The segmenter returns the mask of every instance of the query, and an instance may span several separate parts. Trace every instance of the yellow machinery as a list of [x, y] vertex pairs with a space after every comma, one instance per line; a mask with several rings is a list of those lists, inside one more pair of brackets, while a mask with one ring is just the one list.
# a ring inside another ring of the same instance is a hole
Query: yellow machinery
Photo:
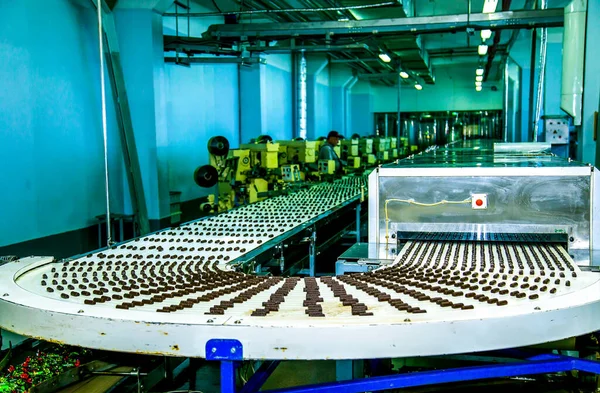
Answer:
[[358, 169], [361, 165], [361, 161], [359, 149], [359, 139], [354, 138], [352, 139], [345, 139], [341, 140], [342, 153], [341, 158], [348, 163], [347, 164], [346, 168], [351, 169]]
[[318, 141], [293, 140], [295, 141], [278, 141], [279, 145], [279, 164], [282, 170], [282, 180], [286, 182], [290, 181], [286, 176], [284, 169], [287, 169], [287, 165], [295, 165], [298, 169], [301, 181], [306, 180], [306, 175], [314, 170], [314, 166], [318, 159]]
[[336, 169], [335, 160], [319, 160], [318, 163], [319, 173], [322, 175], [334, 175], [336, 171]]
[[266, 194], [269, 190], [269, 181], [275, 179], [274, 173], [278, 166], [279, 145], [275, 143], [245, 144], [239, 149], [230, 150], [228, 140], [220, 135], [209, 139], [208, 148], [211, 163], [197, 168], [194, 174], [194, 180], [200, 187], [212, 187], [218, 184], [218, 198], [213, 194], [209, 195], [208, 202], [200, 207], [207, 212], [214, 211], [219, 212], [231, 209], [237, 205], [257, 202], [266, 198]]
[[362, 159], [367, 166], [374, 165], [376, 164], [376, 157], [374, 153], [374, 141], [372, 138], [364, 137], [359, 140], [359, 152]]
[[302, 181], [302, 173], [298, 164], [289, 164], [281, 166], [281, 170], [282, 180], [285, 182], [297, 182]]
[[287, 162], [296, 164], [300, 163], [304, 164], [317, 162], [316, 161], [318, 154], [316, 149], [317, 141], [309, 141], [302, 140], [298, 141], [278, 141], [280, 154], [285, 149]]

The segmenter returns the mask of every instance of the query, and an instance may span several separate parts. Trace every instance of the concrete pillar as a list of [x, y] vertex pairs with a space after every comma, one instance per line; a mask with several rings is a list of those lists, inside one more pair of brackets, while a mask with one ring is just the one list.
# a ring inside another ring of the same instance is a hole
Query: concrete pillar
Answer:
[[[124, 76], [140, 163], [149, 219], [151, 220], [151, 228], [155, 229], [159, 227], [158, 220], [168, 217], [169, 207], [168, 162], [165, 155], [168, 144], [166, 121], [164, 58], [161, 16], [148, 9], [115, 10], [115, 20], [119, 43]], [[129, 196], [123, 199], [129, 204]]]
[[600, 73], [598, 73], [598, 65], [600, 62], [600, 51], [598, 51], [597, 40], [600, 35], [600, 24], [597, 23], [600, 17], [600, 2], [596, 1], [588, 1], [586, 36], [584, 84], [583, 95], [583, 114], [581, 132], [578, 136], [579, 144], [578, 159], [596, 165], [600, 165], [600, 151], [598, 151], [598, 145], [594, 139], [594, 113], [600, 111]]

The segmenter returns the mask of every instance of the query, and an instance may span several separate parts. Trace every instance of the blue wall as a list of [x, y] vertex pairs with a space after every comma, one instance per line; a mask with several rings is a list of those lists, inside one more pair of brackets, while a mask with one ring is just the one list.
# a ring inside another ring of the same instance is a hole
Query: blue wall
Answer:
[[332, 127], [331, 119], [332, 115], [331, 99], [330, 82], [330, 66], [327, 66], [326, 68], [316, 75], [314, 86], [314, 137], [317, 138], [323, 136], [325, 138]]
[[267, 56], [266, 55], [267, 63], [264, 67], [264, 79], [262, 101], [265, 108], [265, 118], [263, 122], [263, 132], [271, 136], [274, 140], [291, 139], [293, 135], [293, 115], [292, 92], [292, 60], [291, 55], [287, 54], [278, 55], [272, 54]]
[[[350, 112], [348, 117], [349, 119], [349, 135], [358, 134], [362, 136], [367, 136], [375, 133], [374, 124], [374, 113], [375, 111], [374, 102], [378, 93], [374, 92], [370, 82], [364, 81], [359, 81], [350, 89], [349, 100], [349, 106]], [[397, 110], [392, 108], [389, 112], [394, 112]], [[390, 89], [390, 91], [397, 91], [394, 89]], [[395, 100], [397, 103], [397, 98]]]
[[[41, 2], [34, 0], [3, 2], [0, 19], [0, 78], [2, 85], [0, 92], [0, 153], [6, 168], [0, 172], [0, 181], [5, 192], [0, 193], [0, 220], [2, 227], [0, 234], [0, 246], [86, 227], [95, 223], [95, 216], [104, 213], [104, 171], [100, 108], [97, 42], [92, 9], [80, 8], [66, 0], [52, 0]], [[112, 178], [113, 201], [117, 210], [123, 192], [118, 139], [115, 129], [114, 117], [110, 115], [110, 162]]]
[[168, 156], [170, 188], [182, 192], [182, 200], [191, 200], [212, 192], [212, 190], [200, 188], [193, 182], [192, 175], [195, 168], [208, 163], [207, 140], [214, 136], [220, 135], [225, 137], [230, 141], [231, 147], [238, 147], [238, 76], [237, 65], [194, 65], [188, 68], [170, 64], [165, 66], [168, 83], [167, 98]]
[[293, 134], [292, 78], [292, 66], [291, 55], [272, 55], [265, 56], [267, 64], [263, 65], [254, 64], [250, 67], [242, 66], [240, 70], [241, 122], [242, 143], [249, 143], [253, 139], [262, 134], [267, 134], [275, 140], [284, 139], [291, 139]]

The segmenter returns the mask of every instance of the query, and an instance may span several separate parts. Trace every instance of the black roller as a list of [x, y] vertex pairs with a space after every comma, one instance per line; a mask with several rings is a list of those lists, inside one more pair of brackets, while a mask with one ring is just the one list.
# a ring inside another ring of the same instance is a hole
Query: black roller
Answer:
[[268, 135], [261, 135], [256, 139], [256, 143], [259, 144], [265, 144], [273, 141], [272, 137], [271, 137]]
[[209, 139], [208, 144], [208, 150], [210, 154], [217, 156], [227, 156], [229, 149], [229, 142], [225, 137], [221, 136], [216, 136]]
[[194, 180], [197, 185], [201, 187], [211, 187], [217, 184], [218, 180], [218, 173], [217, 169], [210, 165], [205, 165], [197, 168], [194, 173]]

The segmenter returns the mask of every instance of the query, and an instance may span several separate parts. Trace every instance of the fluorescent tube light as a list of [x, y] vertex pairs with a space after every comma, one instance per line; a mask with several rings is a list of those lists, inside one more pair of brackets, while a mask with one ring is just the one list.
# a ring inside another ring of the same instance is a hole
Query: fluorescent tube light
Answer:
[[483, 9], [483, 13], [492, 13], [496, 11], [498, 0], [485, 0], [484, 2]]
[[381, 53], [380, 52], [379, 57], [382, 61], [387, 63], [391, 62], [391, 59], [389, 55], [385, 53]]

